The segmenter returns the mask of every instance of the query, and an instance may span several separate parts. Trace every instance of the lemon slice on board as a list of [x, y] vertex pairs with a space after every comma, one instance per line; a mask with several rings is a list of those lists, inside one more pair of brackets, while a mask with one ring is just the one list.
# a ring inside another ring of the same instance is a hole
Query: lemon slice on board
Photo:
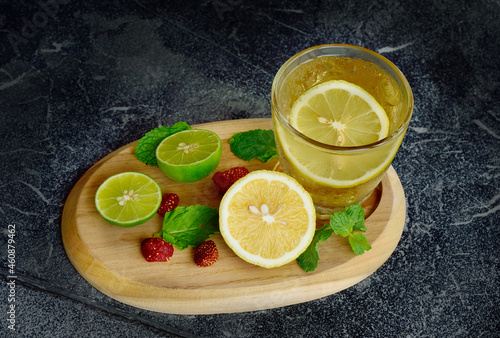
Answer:
[[222, 145], [219, 136], [212, 131], [200, 129], [192, 129], [178, 132], [167, 137], [160, 143], [156, 149], [156, 157], [158, 165], [165, 175], [174, 180], [181, 182], [192, 182], [197, 181], [207, 176], [216, 169], [220, 161], [222, 152]]
[[235, 182], [225, 194], [220, 205], [220, 231], [226, 243], [239, 257], [248, 262], [262, 267], [269, 268], [281, 266], [295, 260], [309, 245], [312, 240], [316, 227], [316, 218], [315, 209], [311, 197], [298, 182], [289, 176], [279, 172], [263, 170], [256, 170]]
[[124, 172], [112, 176], [105, 180], [99, 187], [95, 196], [95, 204], [98, 211], [105, 220], [112, 224], [124, 227], [132, 227], [143, 223], [152, 218], [157, 211], [161, 203], [162, 195], [160, 187], [154, 179], [147, 175], [139, 172]]
[[[314, 86], [302, 94], [292, 106], [289, 119], [291, 125], [305, 135], [319, 142], [335, 146], [344, 147], [360, 146], [373, 143], [383, 139], [388, 136], [390, 123], [387, 115], [382, 106], [367, 92], [363, 88], [342, 80], [333, 80]], [[381, 173], [390, 164], [398, 149], [398, 144], [384, 146], [370, 152], [362, 151], [353, 152], [348, 155], [333, 151], [328, 154], [306, 144], [284, 130], [278, 124], [276, 128], [285, 155], [302, 175], [313, 181], [330, 186], [344, 188], [355, 186], [367, 181]]]

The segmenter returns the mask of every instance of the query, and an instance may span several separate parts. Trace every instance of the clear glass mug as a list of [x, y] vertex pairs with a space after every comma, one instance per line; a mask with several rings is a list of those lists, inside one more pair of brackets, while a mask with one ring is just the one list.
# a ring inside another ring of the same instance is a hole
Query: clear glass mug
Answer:
[[[399, 69], [386, 58], [370, 50], [356, 46], [340, 44], [332, 44], [312, 47], [296, 54], [283, 64], [277, 73], [272, 84], [271, 99], [273, 122], [280, 164], [283, 171], [298, 180], [311, 195], [315, 205], [318, 219], [328, 219], [331, 213], [344, 210], [347, 206], [364, 202], [378, 185], [384, 176], [401, 144], [411, 119], [413, 108], [413, 95], [408, 82]], [[289, 123], [288, 117], [294, 102], [303, 93], [315, 85], [334, 79], [343, 80], [362, 87], [380, 103], [389, 117], [390, 127], [388, 136], [374, 143], [353, 147], [340, 147], [319, 142], [301, 133]]]

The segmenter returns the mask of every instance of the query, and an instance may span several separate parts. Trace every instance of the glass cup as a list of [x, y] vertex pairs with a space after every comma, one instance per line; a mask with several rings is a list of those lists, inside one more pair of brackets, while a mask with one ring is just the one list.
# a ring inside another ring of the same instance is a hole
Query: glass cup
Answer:
[[[378, 185], [384, 176], [401, 144], [409, 124], [413, 109], [413, 95], [408, 82], [399, 69], [386, 58], [365, 48], [342, 44], [329, 44], [312, 47], [296, 54], [283, 64], [277, 73], [272, 84], [271, 99], [273, 122], [280, 163], [283, 171], [297, 180], [310, 193], [315, 205], [318, 219], [328, 219], [333, 212], [344, 210], [348, 206], [364, 202]], [[292, 126], [288, 118], [293, 105], [299, 96], [312, 87], [329, 80], [344, 80], [361, 87], [373, 96], [384, 109], [388, 116], [390, 125], [388, 136], [376, 142], [367, 145], [347, 147], [336, 146], [319, 142], [305, 135]]]

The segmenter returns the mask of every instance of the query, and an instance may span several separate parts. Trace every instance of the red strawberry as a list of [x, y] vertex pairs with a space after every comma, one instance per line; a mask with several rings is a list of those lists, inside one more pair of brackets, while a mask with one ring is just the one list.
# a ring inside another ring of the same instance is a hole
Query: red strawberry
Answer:
[[158, 210], [157, 213], [161, 215], [165, 215], [166, 212], [169, 212], [173, 210], [177, 207], [179, 201], [179, 197], [178, 195], [173, 193], [168, 193], [170, 194], [163, 194], [162, 199], [162, 201]]
[[220, 194], [224, 194], [229, 188], [233, 184], [239, 179], [243, 177], [249, 173], [249, 169], [242, 167], [234, 167], [222, 172], [217, 172], [213, 175], [212, 179], [214, 182]]
[[174, 249], [171, 244], [158, 237], [152, 238], [147, 238], [142, 241], [141, 246], [141, 251], [145, 259], [149, 262], [167, 262], [172, 257]]
[[207, 240], [209, 241], [204, 242], [198, 246], [195, 250], [194, 256], [194, 260], [197, 265], [201, 267], [207, 267], [213, 265], [217, 261], [218, 257], [218, 250], [215, 243], [211, 240]]

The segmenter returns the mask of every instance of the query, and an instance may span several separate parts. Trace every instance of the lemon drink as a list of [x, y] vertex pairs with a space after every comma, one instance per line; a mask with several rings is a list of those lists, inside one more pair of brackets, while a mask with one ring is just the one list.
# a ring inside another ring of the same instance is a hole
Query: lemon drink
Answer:
[[308, 49], [294, 56], [283, 65], [274, 79], [271, 98], [276, 141], [283, 171], [296, 179], [312, 195], [318, 218], [328, 218], [332, 212], [341, 210], [350, 205], [364, 202], [380, 182], [388, 169], [403, 139], [411, 117], [413, 105], [412, 92], [403, 74], [389, 61], [376, 53], [363, 48], [346, 45], [323, 45]]

